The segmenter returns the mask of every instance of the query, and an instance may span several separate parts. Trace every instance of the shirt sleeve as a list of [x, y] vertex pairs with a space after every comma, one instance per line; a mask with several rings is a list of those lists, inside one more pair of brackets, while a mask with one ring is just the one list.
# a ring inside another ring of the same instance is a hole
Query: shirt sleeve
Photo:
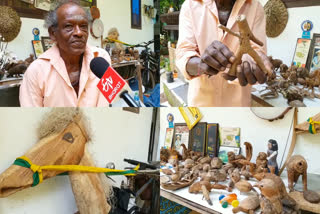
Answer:
[[260, 2], [257, 2], [257, 7], [255, 15], [254, 23], [252, 29], [251, 29], [256, 38], [260, 40], [264, 44], [262, 47], [251, 41], [252, 47], [257, 51], [259, 51], [265, 54], [267, 54], [267, 49], [266, 30], [266, 22], [265, 13], [263, 8]]
[[176, 54], [176, 65], [181, 72], [183, 73], [187, 80], [188, 79], [192, 79], [193, 77], [188, 74], [186, 70], [186, 66], [190, 58], [196, 56], [200, 57], [197, 44], [194, 33], [192, 19], [191, 14], [191, 10], [189, 5], [189, 1], [185, 1], [182, 6], [179, 17], [179, 37], [177, 45]]
[[22, 83], [20, 87], [19, 98], [21, 107], [43, 107], [43, 94], [39, 84], [40, 80], [40, 76], [38, 75], [41, 71], [41, 65], [38, 61], [34, 61], [28, 68], [24, 74]]

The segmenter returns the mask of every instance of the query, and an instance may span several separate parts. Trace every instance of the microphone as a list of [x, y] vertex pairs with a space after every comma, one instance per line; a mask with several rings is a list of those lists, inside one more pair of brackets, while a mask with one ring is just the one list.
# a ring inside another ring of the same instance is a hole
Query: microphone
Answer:
[[[114, 91], [110, 94], [112, 95], [107, 96], [104, 94], [107, 99], [111, 104], [113, 100], [113, 99], [117, 97], [119, 92], [116, 90], [118, 85], [119, 84], [112, 86], [113, 82], [114, 83], [113, 79], [118, 78], [120, 84], [120, 82], [125, 82], [121, 76], [114, 70], [104, 58], [100, 57], [95, 57], [90, 63], [90, 68], [95, 75], [101, 80], [106, 73], [115, 74], [113, 77], [111, 76], [105, 80], [105, 84], [104, 85], [102, 81], [103, 90], [108, 92], [109, 88], [110, 87]], [[136, 102], [128, 93], [128, 91], [131, 91], [130, 87], [125, 83], [124, 83], [123, 90], [120, 92], [119, 97], [123, 99], [128, 105], [130, 107], [140, 107], [140, 105], [136, 103]], [[107, 90], [105, 90], [106, 84], [108, 88]], [[110, 99], [113, 95], [115, 95], [114, 97]], [[100, 83], [99, 81], [98, 88]]]

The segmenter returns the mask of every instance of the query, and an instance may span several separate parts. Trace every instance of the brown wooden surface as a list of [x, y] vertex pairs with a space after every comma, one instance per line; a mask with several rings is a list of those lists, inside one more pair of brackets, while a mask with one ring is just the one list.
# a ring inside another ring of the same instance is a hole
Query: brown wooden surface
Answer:
[[295, 200], [299, 206], [300, 209], [303, 210], [315, 213], [320, 213], [320, 206], [319, 202], [318, 204], [311, 203], [305, 200], [302, 192], [295, 191], [288, 194], [290, 195], [290, 196], [295, 199]]
[[168, 191], [161, 189], [160, 190], [160, 195], [165, 198], [171, 201], [175, 202], [184, 206], [197, 212], [204, 214], [208, 213], [213, 214], [218, 214], [220, 213], [213, 210], [206, 207], [202, 206], [201, 205], [194, 202], [181, 197], [174, 194]]
[[259, 104], [260, 106], [258, 107], [274, 107], [272, 105], [268, 103], [264, 100], [252, 94], [251, 95], [252, 100]]
[[318, 0], [283, 0], [283, 1], [287, 8], [297, 7], [301, 7], [314, 6], [320, 5], [320, 1]]
[[142, 81], [141, 68], [141, 64], [139, 63], [137, 63], [136, 67], [136, 71], [138, 80], [139, 94], [139, 98], [141, 102], [143, 102], [143, 98], [142, 87]]
[[[73, 193], [75, 197], [76, 203], [80, 213], [91, 214], [97, 214], [95, 213], [103, 214], [108, 214], [111, 208], [107, 201], [103, 186], [98, 173], [89, 173], [73, 172], [69, 172], [69, 176], [72, 187]], [[79, 165], [90, 166], [95, 166], [93, 160], [86, 148], [84, 154], [79, 164]]]
[[[16, 10], [19, 16], [22, 17], [32, 18], [39, 19], [44, 19], [47, 13], [47, 11], [35, 8], [32, 4], [27, 3], [20, 0], [0, 0], [0, 5], [7, 6], [9, 6]], [[90, 3], [85, 1], [81, 1], [81, 5], [85, 6], [89, 6], [90, 4]], [[91, 4], [91, 6], [96, 6], [96, 0], [93, 0]]]

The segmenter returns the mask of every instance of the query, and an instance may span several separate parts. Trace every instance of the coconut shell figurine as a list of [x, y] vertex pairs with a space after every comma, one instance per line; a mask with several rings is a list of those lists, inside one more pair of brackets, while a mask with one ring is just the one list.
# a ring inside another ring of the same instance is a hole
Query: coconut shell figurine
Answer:
[[241, 212], [253, 214], [256, 209], [259, 208], [260, 204], [260, 202], [259, 198], [256, 194], [252, 196], [250, 196], [241, 201], [238, 207], [233, 208], [233, 213], [236, 213]]
[[[12, 165], [0, 175], [0, 197], [6, 197], [24, 189], [38, 185], [44, 180], [55, 176], [64, 172], [68, 172], [76, 202], [80, 213], [86, 213], [90, 214], [101, 213], [108, 213], [111, 207], [107, 202], [111, 193], [111, 185], [108, 184], [107, 177], [102, 173], [86, 173], [89, 172], [97, 172], [97, 170], [113, 171], [109, 169], [95, 167], [91, 157], [86, 148], [89, 136], [86, 120], [80, 110], [73, 108], [56, 108], [49, 113], [43, 121], [39, 124], [38, 133], [38, 137], [39, 141], [21, 157], [16, 159]], [[78, 172], [80, 168], [87, 168], [86, 171]]]

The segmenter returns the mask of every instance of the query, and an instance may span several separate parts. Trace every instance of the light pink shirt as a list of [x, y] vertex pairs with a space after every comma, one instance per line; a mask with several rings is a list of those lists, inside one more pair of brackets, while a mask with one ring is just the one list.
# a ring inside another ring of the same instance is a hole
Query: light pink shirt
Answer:
[[90, 69], [90, 63], [94, 56], [93, 52], [99, 52], [98, 56], [103, 57], [111, 64], [110, 56], [107, 52], [99, 48], [87, 46], [84, 54], [79, 84], [79, 90], [78, 97], [71, 84], [64, 61], [60, 56], [59, 50], [57, 46], [53, 46], [30, 65], [24, 75], [20, 90], [20, 105], [23, 107], [83, 107], [109, 106], [107, 101], [97, 87], [99, 80], [92, 72]]
[[[219, 23], [218, 13], [216, 4], [214, 0], [186, 0], [182, 6], [180, 13], [179, 24], [179, 38], [176, 51], [176, 64], [180, 71], [184, 73], [185, 77], [190, 80], [189, 84], [188, 99], [188, 106], [251, 106], [251, 86], [241, 87], [237, 80], [232, 82], [224, 79], [221, 74], [215, 75], [209, 78], [208, 75], [203, 75], [193, 78], [186, 72], [186, 65], [189, 59], [194, 56], [201, 56], [209, 45], [215, 40], [223, 42], [234, 54], [239, 46], [239, 39], [236, 37], [224, 32], [218, 27]], [[238, 33], [238, 27], [235, 23], [236, 17], [241, 14], [246, 15], [249, 26], [256, 37], [265, 44], [262, 48], [254, 43], [252, 43], [254, 48], [266, 53], [266, 45], [265, 19], [263, 7], [257, 0], [237, 0], [233, 8], [226, 27]]]

